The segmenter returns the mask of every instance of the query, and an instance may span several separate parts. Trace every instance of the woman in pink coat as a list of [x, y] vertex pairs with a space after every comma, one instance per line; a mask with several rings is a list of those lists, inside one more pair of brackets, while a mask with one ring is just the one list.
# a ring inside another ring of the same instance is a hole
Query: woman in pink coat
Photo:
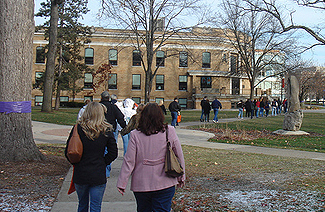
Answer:
[[131, 134], [128, 146], [121, 169], [117, 184], [118, 191], [123, 195], [129, 179], [130, 175], [132, 175], [131, 182], [131, 189], [134, 193], [136, 199], [138, 212], [151, 211], [171, 211], [171, 202], [175, 192], [175, 185], [183, 186], [185, 181], [185, 174], [176, 178], [170, 177], [164, 173], [164, 164], [167, 147], [166, 134], [166, 128], [168, 128], [168, 138], [175, 153], [179, 158], [182, 166], [185, 171], [185, 164], [182, 149], [174, 128], [164, 123], [164, 116], [159, 106], [155, 103], [149, 103], [143, 110], [140, 117], [138, 129], [131, 131]]

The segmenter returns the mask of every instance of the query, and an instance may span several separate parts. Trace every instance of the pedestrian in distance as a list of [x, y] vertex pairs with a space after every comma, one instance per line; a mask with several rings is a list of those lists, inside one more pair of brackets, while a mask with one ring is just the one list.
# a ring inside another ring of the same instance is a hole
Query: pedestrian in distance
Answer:
[[265, 101], [264, 98], [261, 98], [260, 101], [260, 112], [259, 114], [262, 118], [264, 114]]
[[162, 111], [164, 115], [167, 115], [167, 112], [165, 107], [164, 104], [163, 100], [160, 100], [159, 103], [160, 104], [158, 104]]
[[175, 96], [173, 103], [172, 101], [169, 105], [169, 110], [171, 114], [172, 120], [171, 125], [174, 127], [176, 127], [177, 120], [178, 114], [181, 110], [181, 108], [178, 102], [178, 98], [176, 97]]
[[172, 148], [179, 159], [182, 166], [185, 171], [185, 163], [182, 150], [181, 145], [174, 128], [164, 123], [164, 116], [159, 106], [155, 103], [150, 103], [146, 105], [141, 113], [138, 129], [132, 130], [128, 148], [123, 161], [117, 184], [118, 191], [123, 195], [127, 186], [129, 177], [131, 176], [131, 190], [132, 190], [136, 200], [138, 212], [150, 211], [171, 211], [172, 198], [174, 196], [176, 184], [181, 187], [185, 184], [185, 173], [179, 177], [169, 177], [165, 172], [165, 166], [164, 162], [167, 149], [166, 134], [166, 130], [168, 130], [168, 138]]
[[207, 98], [207, 100], [203, 102], [202, 108], [204, 113], [204, 120], [205, 122], [209, 122], [209, 116], [211, 108], [211, 106], [209, 101]]
[[81, 120], [80, 119], [82, 115], [85, 110], [85, 108], [88, 106], [86, 105], [92, 101], [90, 99], [86, 99], [85, 101], [85, 105], [80, 109], [78, 113], [77, 120]]
[[222, 109], [222, 105], [218, 99], [217, 98], [216, 96], [215, 99], [212, 103], [212, 105], [211, 105], [214, 112], [214, 117], [212, 121], [215, 123], [218, 123], [218, 117], [219, 109]]
[[252, 109], [253, 108], [252, 103], [250, 99], [247, 99], [247, 100], [244, 105], [246, 111], [245, 115], [247, 116], [245, 117], [251, 117], [251, 120], [253, 116]]
[[[100, 212], [101, 208], [102, 200], [106, 186], [107, 180], [105, 170], [106, 170], [106, 166], [116, 159], [118, 154], [117, 144], [114, 138], [112, 125], [105, 121], [105, 111], [108, 109], [103, 105], [97, 102], [90, 102], [87, 106], [76, 126], [78, 133], [83, 145], [83, 153], [80, 162], [72, 164], [74, 165], [73, 183], [74, 183], [78, 198], [78, 211], [83, 212], [88, 212], [90, 206], [90, 211], [95, 212]], [[71, 130], [66, 146], [65, 155], [67, 158], [67, 149], [73, 130]], [[104, 157], [105, 147], [108, 150]]]
[[244, 104], [242, 100], [240, 100], [237, 104], [237, 108], [239, 109], [238, 118], [243, 119], [243, 114]]
[[204, 113], [203, 106], [207, 100], [207, 96], [203, 96], [205, 97], [202, 99], [200, 104], [202, 109], [201, 110], [201, 114], [200, 121], [203, 122], [204, 121], [203, 117], [204, 119]]

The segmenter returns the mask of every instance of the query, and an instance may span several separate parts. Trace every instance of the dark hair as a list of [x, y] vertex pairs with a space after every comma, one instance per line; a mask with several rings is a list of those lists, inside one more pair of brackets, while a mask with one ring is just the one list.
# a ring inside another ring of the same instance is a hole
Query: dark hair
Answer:
[[148, 136], [152, 134], [156, 134], [160, 132], [164, 132], [168, 124], [164, 124], [165, 118], [160, 108], [157, 103], [149, 103], [143, 108], [139, 121], [138, 130]]

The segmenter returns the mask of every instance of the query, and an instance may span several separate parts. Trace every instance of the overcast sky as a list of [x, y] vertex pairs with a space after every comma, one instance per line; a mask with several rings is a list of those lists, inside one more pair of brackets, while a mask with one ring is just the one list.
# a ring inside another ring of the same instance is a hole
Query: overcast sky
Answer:
[[[300, 24], [309, 26], [313, 26], [316, 24], [321, 24], [325, 27], [325, 11], [311, 9], [309, 8], [296, 6], [293, 2], [293, 0], [277, 0], [286, 4], [284, 5], [288, 10], [292, 11], [293, 9], [297, 11], [294, 14], [294, 20], [296, 24]], [[105, 23], [101, 23], [96, 17], [96, 13], [97, 14], [100, 7], [100, 0], [89, 0], [88, 7], [91, 10], [84, 16], [83, 24], [91, 26], [97, 26], [106, 27]], [[320, 47], [315, 47], [302, 55], [306, 59], [312, 59], [316, 64], [320, 65], [325, 66], [325, 46], [318, 46]], [[305, 44], [314, 43], [314, 39], [310, 36], [305, 33], [301, 33], [301, 37], [300, 41]], [[46, 0], [35, 0], [35, 13], [40, 9], [40, 3]], [[213, 5], [217, 6], [220, 0], [204, 0]], [[40, 18], [35, 18], [35, 24], [38, 25], [42, 23], [45, 20]]]

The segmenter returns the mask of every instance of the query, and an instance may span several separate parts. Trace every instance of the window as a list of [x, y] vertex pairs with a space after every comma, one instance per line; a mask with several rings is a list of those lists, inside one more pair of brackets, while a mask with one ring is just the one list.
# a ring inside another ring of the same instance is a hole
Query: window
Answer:
[[109, 74], [108, 85], [108, 89], [117, 89], [117, 74]]
[[44, 65], [45, 61], [45, 48], [43, 47], [37, 47], [36, 50], [36, 63], [43, 63]]
[[212, 83], [211, 77], [201, 77], [201, 88], [211, 88], [211, 81]]
[[164, 67], [165, 55], [164, 51], [157, 51], [156, 56], [156, 66], [163, 67]]
[[85, 64], [89, 65], [93, 65], [94, 63], [94, 50], [91, 48], [86, 48], [85, 51]]
[[182, 76], [184, 75], [180, 75], [179, 78], [179, 90], [183, 90], [186, 91], [187, 89], [187, 76], [186, 75]]
[[40, 84], [42, 83], [42, 77], [44, 73], [45, 72], [35, 72], [35, 81], [34, 88], [40, 88]]
[[222, 58], [222, 62], [227, 62], [227, 54], [223, 54]]
[[141, 54], [139, 50], [134, 50], [133, 53], [133, 66], [141, 66]]
[[60, 96], [60, 106], [68, 106], [69, 98], [68, 96]]
[[91, 73], [85, 73], [84, 78], [84, 89], [92, 89], [93, 87], [93, 77]]
[[155, 101], [158, 105], [162, 99], [163, 103], [164, 102], [164, 98], [156, 98]]
[[116, 49], [110, 49], [109, 52], [109, 63], [112, 65], [117, 65], [118, 55], [118, 53]]
[[233, 54], [230, 56], [230, 71], [232, 74], [237, 73], [238, 66], [237, 55]]
[[141, 88], [141, 75], [139, 74], [136, 74], [132, 75], [132, 89], [136, 90], [140, 90]]
[[93, 101], [93, 96], [84, 96], [84, 102], [87, 100]]
[[179, 103], [182, 109], [183, 108], [187, 108], [187, 99], [185, 98], [179, 98]]
[[136, 104], [140, 104], [141, 102], [141, 98], [139, 97], [132, 97], [132, 99]]
[[202, 68], [210, 68], [211, 66], [211, 53], [209, 52], [203, 52], [202, 55]]
[[182, 52], [179, 53], [179, 67], [188, 67], [188, 56], [187, 52], [182, 51]]
[[43, 101], [43, 96], [35, 96], [35, 106], [41, 106]]
[[164, 90], [164, 75], [156, 75], [156, 90]]

